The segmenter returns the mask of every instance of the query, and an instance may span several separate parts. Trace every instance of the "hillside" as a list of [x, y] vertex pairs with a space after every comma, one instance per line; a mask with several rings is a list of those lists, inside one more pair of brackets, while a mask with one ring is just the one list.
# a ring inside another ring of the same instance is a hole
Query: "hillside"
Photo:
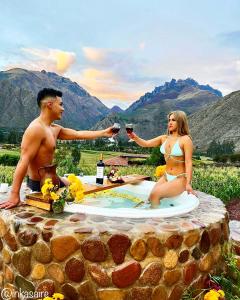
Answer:
[[220, 141], [221, 143], [224, 141], [233, 141], [235, 144], [235, 151], [240, 152], [240, 91], [236, 91], [226, 96], [220, 101], [213, 104], [190, 116], [190, 122], [191, 134], [193, 138], [194, 143], [199, 149], [206, 150], [209, 144], [212, 140]]

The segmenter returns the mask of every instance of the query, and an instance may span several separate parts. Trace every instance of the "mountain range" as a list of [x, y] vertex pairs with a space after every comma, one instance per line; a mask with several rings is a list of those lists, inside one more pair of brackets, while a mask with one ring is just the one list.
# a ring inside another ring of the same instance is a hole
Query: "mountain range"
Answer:
[[[222, 98], [221, 92], [208, 85], [202, 85], [190, 78], [177, 80], [173, 79], [169, 82], [167, 82], [142, 96], [124, 111], [116, 105], [111, 110], [107, 107], [97, 98], [91, 95], [84, 89], [75, 82], [51, 72], [41, 71], [30, 71], [18, 68], [0, 72], [0, 105], [2, 113], [0, 116], [0, 127], [15, 128], [24, 128], [38, 115], [39, 111], [36, 101], [36, 97], [39, 90], [45, 87], [49, 87], [61, 90], [63, 93], [63, 100], [65, 109], [62, 120], [59, 123], [65, 126], [77, 129], [101, 129], [110, 126], [115, 122], [119, 122], [124, 129], [126, 123], [132, 123], [134, 126], [134, 131], [142, 137], [147, 139], [166, 133], [167, 119], [167, 115], [170, 111], [177, 110], [184, 110], [189, 117], [190, 128], [194, 143], [199, 149], [206, 150], [210, 142], [214, 139], [221, 142], [225, 140], [234, 141], [237, 151], [240, 151], [240, 131], [239, 127], [240, 121], [240, 91], [234, 92]], [[126, 130], [120, 130], [120, 138], [127, 139]]]
[[[170, 111], [179, 110], [183, 110], [189, 115], [202, 109], [203, 107], [208, 106], [222, 99], [222, 93], [212, 88], [208, 85], [200, 85], [192, 79], [189, 78], [185, 80], [177, 80], [173, 79], [169, 82], [167, 82], [163, 85], [155, 88], [152, 92], [147, 93], [134, 103], [125, 111], [121, 113], [115, 114], [112, 113], [107, 116], [96, 124], [93, 128], [98, 129], [104, 128], [110, 125], [114, 122], [119, 122], [124, 127], [126, 123], [133, 123], [135, 132], [143, 138], [148, 139], [165, 133], [167, 126], [167, 116]], [[126, 133], [122, 130], [120, 134], [123, 139], [127, 139]]]

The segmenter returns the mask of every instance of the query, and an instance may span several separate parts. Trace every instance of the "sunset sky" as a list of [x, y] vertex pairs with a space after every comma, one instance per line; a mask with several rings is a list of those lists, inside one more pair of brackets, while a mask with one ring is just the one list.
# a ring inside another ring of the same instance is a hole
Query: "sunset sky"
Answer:
[[32, 70], [41, 70], [52, 71], [76, 81], [91, 94], [97, 97], [109, 107], [116, 105], [126, 108], [143, 94], [172, 79], [184, 79], [190, 76], [202, 84], [209, 84], [213, 87], [218, 89], [225, 95], [240, 88], [240, 0], [204, 0], [200, 1], [182, 0], [163, 1], [159, 0], [84, 0], [43, 0], [39, 1], [29, 0], [1, 0], [0, 15], [0, 70], [6, 70], [17, 67]]

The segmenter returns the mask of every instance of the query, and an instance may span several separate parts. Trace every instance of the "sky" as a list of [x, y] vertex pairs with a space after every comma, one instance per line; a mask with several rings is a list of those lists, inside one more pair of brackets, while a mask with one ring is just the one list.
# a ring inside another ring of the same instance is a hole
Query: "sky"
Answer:
[[173, 0], [169, 1], [153, 0], [45, 0], [38, 1], [29, 0], [0, 0], [0, 71], [18, 67], [30, 70], [44, 70], [56, 73], [75, 81], [84, 88], [92, 95], [98, 97], [103, 103], [109, 107], [116, 105], [126, 108], [144, 94], [172, 79], [185, 79], [190, 77], [202, 84], [208, 84], [219, 90], [225, 95], [240, 88], [240, 0], [203, 0], [199, 1], [187, 0]]

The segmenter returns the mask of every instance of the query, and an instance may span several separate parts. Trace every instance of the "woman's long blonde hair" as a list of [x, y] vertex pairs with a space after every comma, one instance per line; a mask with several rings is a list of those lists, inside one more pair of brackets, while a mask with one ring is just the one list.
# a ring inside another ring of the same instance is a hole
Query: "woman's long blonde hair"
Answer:
[[[178, 135], [182, 136], [187, 135], [191, 137], [190, 135], [190, 131], [189, 129], [187, 117], [184, 111], [179, 111], [173, 111], [168, 114], [168, 119], [169, 121], [169, 117], [173, 114], [176, 121], [177, 121], [178, 127]], [[167, 131], [167, 135], [170, 135], [169, 128]]]

